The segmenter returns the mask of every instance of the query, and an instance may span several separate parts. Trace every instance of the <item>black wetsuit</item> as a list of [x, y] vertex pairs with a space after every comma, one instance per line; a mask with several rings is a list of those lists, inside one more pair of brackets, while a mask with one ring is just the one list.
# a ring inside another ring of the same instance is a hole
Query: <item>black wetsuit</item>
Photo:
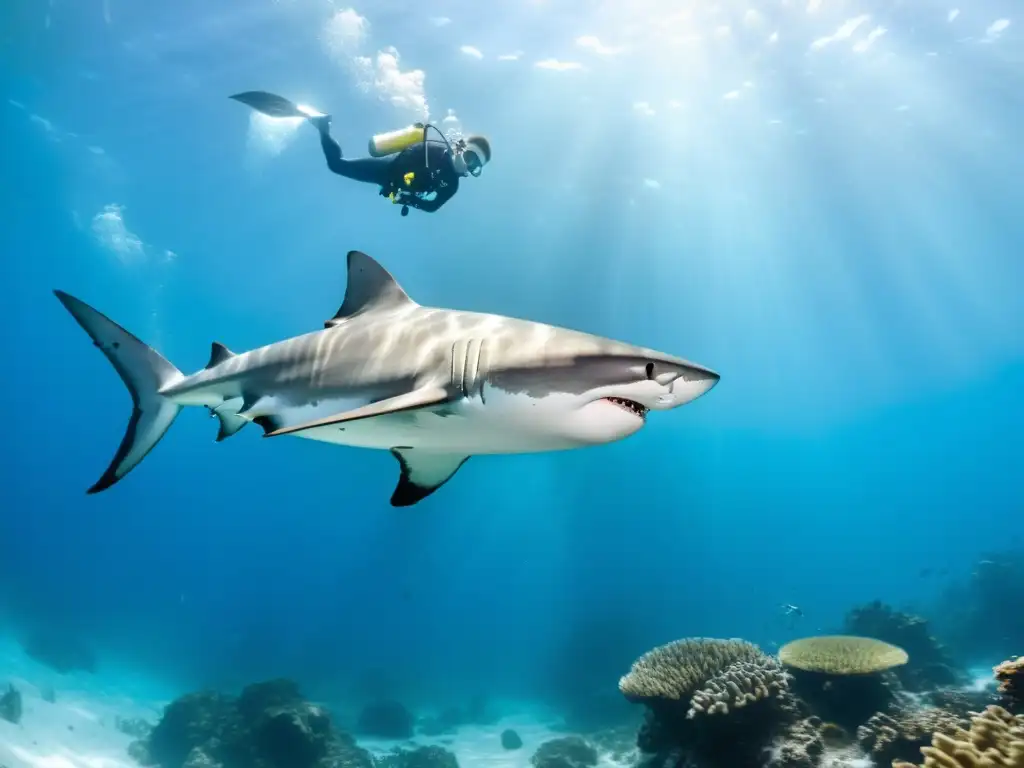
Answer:
[[[327, 130], [320, 130], [322, 148], [329, 168], [336, 174], [358, 181], [380, 185], [382, 197], [395, 193], [397, 202], [427, 212], [435, 212], [455, 195], [459, 186], [459, 174], [455, 171], [447, 145], [443, 141], [432, 140], [426, 141], [426, 152], [423, 142], [419, 142], [392, 156], [373, 158], [343, 159], [341, 148]], [[405, 177], [409, 173], [415, 174], [410, 184], [406, 184]], [[407, 193], [399, 196], [400, 191]]]

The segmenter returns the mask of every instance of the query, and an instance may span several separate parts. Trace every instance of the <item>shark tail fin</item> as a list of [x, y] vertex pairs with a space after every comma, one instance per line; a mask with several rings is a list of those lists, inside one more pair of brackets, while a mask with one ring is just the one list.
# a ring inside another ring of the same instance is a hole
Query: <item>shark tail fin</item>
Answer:
[[133, 403], [133, 411], [122, 441], [111, 463], [97, 482], [87, 492], [93, 494], [112, 486], [137, 466], [163, 436], [182, 407], [160, 393], [161, 389], [183, 377], [180, 371], [157, 352], [108, 318], [80, 300], [61, 291], [54, 291], [57, 297], [109, 360], [129, 390]]

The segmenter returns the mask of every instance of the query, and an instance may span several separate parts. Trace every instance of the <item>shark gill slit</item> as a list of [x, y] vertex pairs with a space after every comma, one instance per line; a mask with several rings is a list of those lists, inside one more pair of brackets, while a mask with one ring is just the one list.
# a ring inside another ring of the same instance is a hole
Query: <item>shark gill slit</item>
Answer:
[[478, 395], [483, 399], [483, 383], [486, 376], [486, 357], [484, 351], [487, 344], [477, 337], [466, 340], [459, 340], [452, 345], [452, 360], [451, 383], [453, 388], [467, 398], [471, 398]]
[[476, 375], [477, 379], [475, 388], [482, 404], [486, 404], [484, 391], [486, 379], [489, 369], [489, 342], [485, 339], [480, 340], [477, 356]]
[[476, 388], [478, 377], [479, 354], [480, 354], [481, 343], [479, 338], [473, 338], [468, 341], [465, 369], [463, 378], [464, 382], [466, 397], [472, 397]]

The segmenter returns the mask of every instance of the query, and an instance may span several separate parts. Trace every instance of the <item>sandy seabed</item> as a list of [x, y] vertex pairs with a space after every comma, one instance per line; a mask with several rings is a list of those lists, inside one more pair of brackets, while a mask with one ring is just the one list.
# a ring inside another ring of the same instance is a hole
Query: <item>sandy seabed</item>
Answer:
[[[160, 719], [164, 706], [181, 693], [146, 684], [143, 677], [121, 669], [109, 677], [80, 673], [60, 675], [28, 658], [14, 642], [0, 642], [0, 685], [12, 684], [22, 695], [23, 714], [18, 725], [0, 719], [0, 768], [139, 768], [126, 751], [134, 738], [117, 728], [120, 721], [141, 719], [155, 725]], [[462, 768], [532, 768], [530, 758], [544, 741], [568, 735], [525, 713], [505, 717], [490, 726], [464, 726], [453, 733], [434, 737], [419, 736], [411, 741], [395, 742], [359, 738], [359, 745], [380, 756], [398, 747], [439, 745], [455, 754]], [[520, 749], [510, 751], [502, 748], [500, 734], [508, 727], [516, 731], [524, 743]], [[630, 763], [617, 762], [608, 754], [601, 754], [599, 768], [622, 768]], [[52, 703], [43, 697], [48, 690], [54, 694]]]

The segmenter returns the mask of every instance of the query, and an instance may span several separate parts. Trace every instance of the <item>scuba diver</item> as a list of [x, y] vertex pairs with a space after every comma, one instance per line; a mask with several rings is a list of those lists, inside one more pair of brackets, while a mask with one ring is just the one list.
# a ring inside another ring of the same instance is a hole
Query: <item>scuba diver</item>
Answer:
[[804, 615], [801, 608], [792, 604], [782, 604], [780, 607], [781, 612], [787, 621], [787, 629], [794, 629], [796, 624]]
[[[406, 128], [372, 137], [369, 143], [369, 157], [350, 159], [344, 158], [340, 146], [330, 134], [331, 117], [273, 94], [253, 90], [229, 97], [271, 117], [304, 117], [319, 131], [321, 145], [328, 167], [334, 173], [356, 181], [378, 185], [381, 195], [402, 206], [400, 215], [407, 216], [410, 207], [429, 213], [437, 211], [457, 193], [461, 177], [478, 177], [491, 157], [490, 144], [484, 136], [473, 136], [457, 140], [453, 145], [434, 124], [416, 123]], [[440, 140], [426, 138], [431, 128], [440, 136]]]

